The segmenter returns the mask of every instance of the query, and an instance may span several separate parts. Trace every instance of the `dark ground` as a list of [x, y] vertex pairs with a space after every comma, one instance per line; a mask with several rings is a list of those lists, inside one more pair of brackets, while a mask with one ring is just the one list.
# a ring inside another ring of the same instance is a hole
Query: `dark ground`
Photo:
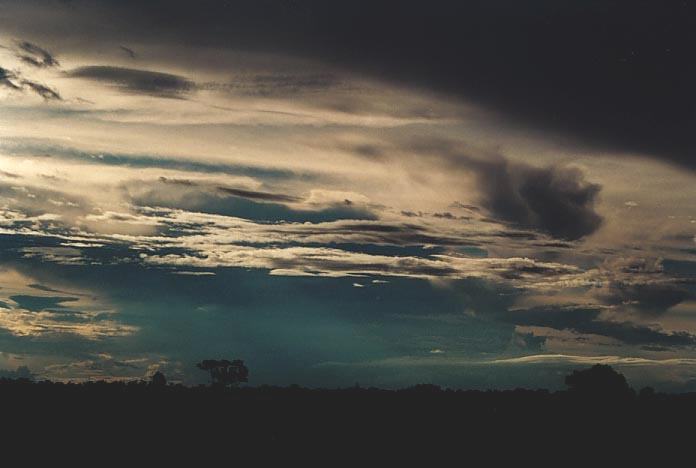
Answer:
[[427, 385], [396, 391], [373, 389], [313, 390], [296, 387], [188, 387], [137, 382], [67, 384], [21, 380], [0, 380], [0, 400], [3, 404], [2, 446], [16, 450], [20, 443], [34, 448], [23, 451], [25, 457], [45, 456], [98, 461], [131, 459], [155, 461], [156, 465], [190, 459], [195, 466], [211, 463], [237, 464], [248, 457], [258, 463], [271, 459], [294, 465], [298, 461], [319, 461], [327, 467], [349, 461], [354, 465], [391, 465], [407, 460], [426, 466], [441, 466], [447, 459], [460, 466], [484, 456], [485, 466], [511, 460], [520, 465], [586, 463], [604, 466], [610, 462], [624, 466], [640, 461], [667, 467], [670, 455], [691, 448], [696, 414], [696, 394], [659, 394], [649, 391], [591, 391], [579, 389], [552, 393], [545, 391], [455, 391]]

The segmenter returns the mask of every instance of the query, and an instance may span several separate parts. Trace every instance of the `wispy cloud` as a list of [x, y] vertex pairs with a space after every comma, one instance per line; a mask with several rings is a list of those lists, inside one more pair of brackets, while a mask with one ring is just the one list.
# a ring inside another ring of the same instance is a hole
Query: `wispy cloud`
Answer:
[[27, 41], [21, 41], [16, 44], [17, 50], [17, 55], [20, 60], [25, 63], [40, 68], [59, 67], [59, 63], [55, 57], [49, 52], [43, 48], [37, 45]]

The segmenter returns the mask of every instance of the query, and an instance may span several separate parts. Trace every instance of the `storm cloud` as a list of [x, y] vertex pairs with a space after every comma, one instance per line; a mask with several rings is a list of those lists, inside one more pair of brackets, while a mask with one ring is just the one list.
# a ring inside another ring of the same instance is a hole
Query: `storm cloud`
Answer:
[[[522, 125], [576, 138], [589, 147], [647, 154], [694, 169], [696, 162], [691, 128], [695, 95], [696, 67], [691, 59], [696, 40], [694, 22], [696, 6], [684, 1], [638, 2], [631, 0], [561, 3], [549, 0], [534, 0], [530, 2], [437, 0], [426, 4], [414, 0], [400, 1], [397, 8], [389, 1], [326, 2], [319, 0], [245, 2], [204, 0], [194, 4], [184, 0], [143, 2], [100, 0], [96, 9], [81, 1], [53, 4], [56, 14], [42, 16], [60, 21], [66, 8], [70, 10], [70, 20], [49, 30], [36, 15], [17, 15], [24, 28], [40, 35], [44, 30], [77, 33], [86, 41], [117, 41], [128, 36], [132, 41], [166, 43], [173, 47], [188, 44], [289, 55], [309, 59], [365, 75], [432, 90], [495, 109]], [[101, 79], [115, 78], [132, 91], [176, 94], [189, 87], [178, 80], [161, 77], [165, 84], [157, 85], [139, 75], [121, 71], [90, 71]]]
[[524, 227], [540, 230], [560, 239], [569, 240], [576, 240], [591, 234], [602, 225], [602, 217], [595, 209], [595, 202], [602, 186], [587, 181], [579, 168], [558, 166], [536, 167], [521, 163], [514, 163], [501, 156], [495, 156], [484, 159], [462, 158], [476, 175], [478, 186], [481, 192], [481, 205], [496, 217]]

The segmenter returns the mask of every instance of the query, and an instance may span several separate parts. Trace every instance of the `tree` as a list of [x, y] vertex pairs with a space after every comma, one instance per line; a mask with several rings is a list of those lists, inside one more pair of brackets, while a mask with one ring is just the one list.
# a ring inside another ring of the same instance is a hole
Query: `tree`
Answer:
[[224, 360], [204, 360], [196, 365], [199, 369], [210, 373], [211, 383], [214, 385], [219, 385], [225, 387], [231, 387], [236, 386], [240, 383], [248, 382], [248, 369], [244, 364], [243, 360], [235, 360], [231, 361], [223, 359]]
[[152, 375], [151, 380], [151, 385], [154, 387], [165, 387], [167, 382], [165, 376], [162, 372], [158, 371]]
[[628, 384], [624, 376], [607, 365], [597, 364], [588, 369], [578, 371], [577, 370], [566, 376], [565, 381], [572, 393], [586, 396], [599, 397], [629, 397], [633, 395], [633, 391]]

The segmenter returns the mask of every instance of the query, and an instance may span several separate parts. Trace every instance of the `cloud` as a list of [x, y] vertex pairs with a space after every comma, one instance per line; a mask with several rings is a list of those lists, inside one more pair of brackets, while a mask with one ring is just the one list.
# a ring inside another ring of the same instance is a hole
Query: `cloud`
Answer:
[[583, 173], [578, 168], [557, 166], [543, 167], [536, 167], [520, 163], [514, 163], [501, 156], [492, 156], [485, 159], [462, 158], [465, 164], [476, 174], [478, 187], [481, 193], [481, 205], [496, 217], [529, 228], [540, 230], [560, 239], [569, 240], [577, 240], [595, 232], [602, 225], [602, 217], [595, 210], [595, 201], [601, 189], [600, 185], [586, 181]]
[[123, 91], [136, 94], [143, 94], [157, 97], [170, 98], [180, 98], [197, 88], [195, 83], [183, 77], [173, 74], [144, 70], [110, 66], [84, 66], [67, 72], [68, 77], [86, 79], [106, 83]]
[[342, 83], [334, 75], [326, 73], [300, 74], [277, 73], [273, 74], [261, 74], [249, 76], [239, 75], [230, 83], [208, 83], [202, 86], [203, 89], [220, 90], [248, 96], [271, 97], [284, 96], [322, 91], [337, 87]]
[[26, 79], [19, 73], [8, 70], [0, 66], [0, 86], [7, 88], [14, 91], [20, 91], [28, 90], [47, 100], [62, 100], [60, 94], [55, 90], [38, 82]]
[[25, 63], [36, 67], [43, 68], [58, 67], [59, 63], [53, 55], [46, 50], [32, 43], [25, 41], [17, 43], [18, 52], [17, 53], [17, 57]]
[[641, 314], [656, 316], [666, 313], [668, 309], [694, 297], [694, 293], [688, 290], [688, 285], [693, 283], [693, 279], [673, 277], [665, 271], [662, 259], [658, 258], [625, 257], [605, 260], [598, 270], [598, 276], [603, 276], [603, 286], [595, 291], [595, 296], [605, 304], [639, 312]]
[[[602, 226], [603, 218], [596, 210], [595, 205], [602, 188], [599, 184], [587, 181], [584, 172], [578, 167], [557, 165], [537, 166], [512, 160], [497, 151], [480, 149], [452, 139], [428, 136], [424, 137], [413, 137], [397, 144], [397, 148], [416, 155], [421, 159], [430, 158], [441, 162], [454, 173], [473, 178], [478, 190], [478, 206], [455, 202], [449, 207], [465, 210], [468, 215], [478, 215], [483, 207], [492, 218], [548, 234], [558, 239], [573, 241], [592, 234]], [[438, 217], [452, 217], [452, 213], [443, 212]], [[416, 214], [407, 212], [412, 216]]]
[[[202, 244], [200, 237], [196, 243], [183, 240], [160, 246], [161, 253], [141, 253], [142, 262], [153, 265], [178, 267], [213, 268], [227, 267], [267, 269], [271, 275], [288, 276], [310, 276], [343, 277], [385, 276], [435, 280], [474, 278], [480, 278], [503, 283], [511, 283], [519, 287], [534, 287], [535, 283], [549, 277], [578, 272], [575, 267], [560, 264], [539, 262], [525, 258], [471, 258], [436, 255], [428, 257], [377, 255], [324, 247], [253, 247], [240, 245]], [[188, 253], [169, 254], [165, 251], [175, 246], [187, 247]]]
[[696, 346], [696, 336], [686, 332], [666, 332], [659, 329], [640, 325], [625, 321], [606, 320], [602, 316], [603, 309], [594, 307], [568, 306], [566, 307], [540, 307], [525, 309], [509, 310], [499, 315], [499, 319], [516, 325], [542, 327], [558, 330], [568, 330], [582, 334], [598, 335], [613, 338], [623, 343], [631, 345], [654, 345], [678, 347], [686, 346], [691, 347]]
[[102, 340], [107, 338], [131, 335], [137, 331], [137, 327], [121, 323], [114, 319], [114, 311], [91, 295], [79, 293], [74, 297], [49, 295], [55, 288], [48, 287], [38, 290], [32, 279], [12, 270], [0, 269], [0, 279], [4, 287], [0, 290], [0, 302], [5, 305], [0, 308], [0, 330], [18, 339], [28, 338], [36, 342], [43, 339], [48, 341], [61, 338], [94, 341]]
[[536, 335], [533, 333], [528, 333], [516, 332], [513, 336], [513, 342], [518, 346], [523, 349], [535, 351], [540, 351], [544, 349], [547, 341], [547, 337], [543, 336]]
[[492, 364], [553, 364], [562, 363], [586, 365], [587, 366], [596, 364], [617, 365], [646, 366], [660, 365], [669, 366], [682, 365], [691, 366], [696, 365], [696, 359], [688, 358], [660, 359], [662, 360], [620, 356], [583, 356], [556, 354], [543, 354], [487, 361]]
[[274, 202], [296, 202], [300, 201], [300, 198], [282, 194], [277, 194], [254, 191], [227, 187], [217, 187], [217, 190], [224, 193], [253, 200], [269, 201]]
[[119, 45], [119, 49], [126, 54], [129, 58], [134, 59], [137, 57], [136, 52], [131, 49], [127, 47], [121, 45], [120, 47]]
[[624, 282], [613, 282], [608, 285], [607, 292], [599, 296], [607, 303], [614, 305], [624, 305], [635, 309], [643, 313], [648, 314], [656, 315], [665, 313], [668, 309], [685, 301], [694, 297], [694, 295], [688, 291], [673, 284], [636, 283], [632, 284], [628, 284]]
[[27, 366], [20, 366], [15, 370], [0, 369], [0, 379], [33, 379], [34, 377], [33, 373], [29, 369]]
[[[694, 17], [694, 4], [678, 1], [636, 3], [630, 0], [559, 5], [543, 0], [522, 3], [434, 1], [426, 6], [415, 0], [405, 0], [396, 11], [390, 1], [328, 3], [317, 0], [299, 0], [291, 3], [201, 0], [194, 9], [186, 0], [156, 0], [145, 3], [99, 0], [97, 7], [85, 9], [10, 1], [3, 27], [49, 40], [60, 40], [68, 30], [77, 50], [103, 43], [119, 44], [125, 36], [139, 44], [178, 47], [182, 44], [202, 44], [218, 50], [256, 52], [313, 60], [357, 74], [435, 91], [496, 110], [521, 125], [549, 133], [568, 135], [591, 147], [649, 154], [693, 169], [696, 162], [691, 128], [696, 70], [690, 62], [694, 47], [688, 18]], [[44, 14], [31, 14], [36, 9], [45, 10]]]
[[172, 178], [162, 176], [158, 179], [160, 183], [176, 185], [188, 188], [211, 188], [222, 193], [253, 200], [273, 202], [299, 202], [301, 198], [284, 194], [279, 194], [239, 188], [222, 186], [212, 186], [210, 182], [202, 181], [195, 181], [190, 179]]
[[23, 80], [22, 84], [41, 97], [48, 101], [51, 100], [62, 100], [61, 95], [55, 90], [47, 86], [37, 82], [29, 80]]
[[[666, 255], [654, 216], [683, 215], [688, 192], [652, 196], [648, 175], [668, 186], [672, 169], [651, 173], [655, 163], [632, 158], [615, 165], [610, 152], [601, 161], [589, 160], [587, 148], [617, 145], [622, 151], [643, 147], [666, 127], [663, 113], [653, 113], [657, 134], [641, 133], [624, 145], [616, 137], [596, 138], [580, 120], [615, 136], [642, 118], [632, 115], [612, 127], [607, 116], [590, 97], [587, 108], [548, 97], [575, 92], [587, 96], [582, 79], [596, 80], [592, 71], [554, 87], [554, 60], [537, 64], [552, 41], [536, 39], [540, 48], [508, 53], [512, 27], [519, 42], [529, 42], [538, 30], [525, 28], [534, 13], [514, 4], [494, 11], [466, 2], [415, 7], [411, 0], [387, 13], [382, 2], [331, 5], [305, 0], [287, 3], [263, 2], [268, 14], [259, 14], [255, 2], [226, 1], [234, 16], [218, 9], [221, 2], [185, 3], [97, 1], [90, 9], [78, 5], [59, 14], [32, 15], [44, 3], [6, 1], [0, 27], [8, 37], [28, 37], [55, 50], [68, 72], [34, 67], [11, 56], [0, 74], [0, 88], [14, 97], [3, 118], [2, 164], [19, 177], [2, 176], [0, 218], [1, 256], [11, 262], [100, 285], [99, 293], [123, 299], [130, 314], [141, 306], [147, 327], [190, 329], [165, 320], [178, 306], [181, 316], [223, 331], [220, 320], [248, 321], [238, 334], [263, 328], [264, 313], [243, 316], [243, 311], [267, 309], [240, 293], [224, 304], [220, 297], [243, 289], [258, 297], [261, 284], [286, 289], [274, 294], [297, 304], [297, 310], [330, 310], [326, 318], [363, 315], [369, 300], [375, 312], [467, 310], [466, 320], [486, 322], [484, 333], [451, 326], [451, 339], [425, 326], [418, 350], [444, 349], [451, 356], [478, 340], [529, 351], [559, 345], [554, 336], [602, 336], [618, 349], [687, 347], [693, 338], [668, 331], [687, 323], [684, 316], [662, 317], [692, 286], [664, 271], [598, 265], [608, 256], [625, 255], [629, 247]], [[73, 294], [53, 292], [45, 295], [46, 307], [35, 306], [25, 297], [51, 292], [31, 287], [32, 291], [2, 295], [19, 331], [40, 313], [44, 316], [28, 337], [50, 335], [59, 320], [72, 326], [79, 314], [55, 314], [55, 309], [73, 309], [74, 302], [54, 302]], [[486, 316], [488, 308], [502, 310], [534, 294], [550, 303], [587, 303], [586, 310], [558, 320], [554, 307], [516, 321], [545, 324], [549, 335], [514, 333], [513, 319]], [[479, 142], [500, 138], [498, 154], [469, 153], [458, 142], [426, 150], [402, 144], [425, 135]], [[558, 156], [581, 155], [589, 171], [552, 164], [555, 131], [572, 135]], [[411, 346], [407, 339], [393, 340], [399, 325], [385, 322], [379, 346]], [[111, 294], [115, 271], [137, 272], [129, 290]], [[213, 318], [207, 303], [219, 300], [230, 312]], [[461, 44], [462, 30], [482, 18], [481, 26], [469, 27], [472, 44]], [[525, 128], [504, 123], [492, 109], [502, 111]], [[42, 106], [38, 97], [55, 101], [64, 95], [65, 105]], [[12, 25], [16, 10], [24, 11], [27, 22]], [[466, 15], [442, 17], [444, 11], [472, 12], [474, 19]], [[162, 303], [162, 319], [153, 317], [153, 303]], [[76, 91], [93, 101], [88, 107], [74, 98]], [[640, 209], [625, 210], [624, 201], [636, 200]], [[15, 105], [14, 95], [21, 91], [30, 98]], [[136, 337], [154, 348], [165, 342]], [[622, 224], [631, 214], [640, 229]], [[135, 95], [183, 98], [157, 101]], [[434, 22], [453, 27], [431, 32]], [[446, 74], [466, 62], [468, 71]], [[137, 305], [130, 290], [144, 291]], [[626, 237], [616, 236], [616, 225], [627, 231]], [[404, 24], [422, 26], [404, 34]], [[555, 63], [567, 67], [569, 58], [562, 56]], [[573, 6], [554, 6], [554, 15]], [[279, 318], [279, 337], [288, 332]], [[658, 91], [637, 94], [650, 100]], [[655, 101], [639, 112], [655, 111]], [[474, 293], [461, 283], [478, 285]], [[633, 242], [642, 235], [656, 240]], [[479, 309], [471, 301], [489, 302]], [[457, 42], [439, 41], [448, 34]]]
[[[377, 218], [368, 206], [333, 202], [313, 203], [301, 197], [290, 194], [257, 190], [250, 188], [229, 186], [221, 185], [219, 181], [211, 180], [167, 177], [161, 176], [156, 181], [140, 181], [124, 184], [124, 189], [127, 193], [131, 203], [138, 206], [147, 207], [155, 206], [243, 218], [258, 221], [268, 221], [305, 222], [318, 223], [343, 219], [372, 220]], [[259, 185], [247, 180], [247, 186]]]
[[2, 176], [8, 178], [15, 179], [20, 178], [20, 176], [16, 174], [9, 172], [1, 170], [0, 171], [0, 176]]
[[129, 378], [139, 376], [149, 363], [147, 358], [137, 358], [119, 359], [107, 353], [103, 353], [89, 355], [87, 359], [57, 364], [52, 364], [45, 367], [41, 373], [54, 380], [71, 379], [89, 379], [96, 378], [109, 380], [113, 378]]
[[18, 76], [13, 72], [4, 68], [0, 67], [0, 85], [13, 90], [20, 90], [21, 86], [16, 82]]

